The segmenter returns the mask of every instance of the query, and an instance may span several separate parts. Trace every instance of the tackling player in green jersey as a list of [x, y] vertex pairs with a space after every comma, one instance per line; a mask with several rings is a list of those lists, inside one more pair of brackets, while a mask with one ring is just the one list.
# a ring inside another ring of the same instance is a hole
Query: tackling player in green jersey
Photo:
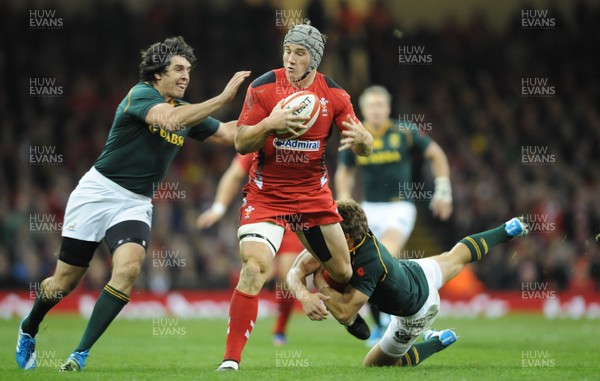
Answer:
[[186, 44], [182, 37], [174, 37], [152, 45], [143, 52], [140, 67], [140, 83], [134, 86], [118, 106], [106, 145], [94, 165], [81, 179], [69, 198], [66, 208], [63, 226], [61, 247], [54, 275], [42, 281], [31, 312], [21, 321], [16, 351], [16, 359], [19, 367], [27, 370], [36, 368], [35, 343], [40, 323], [53, 306], [72, 291], [82, 279], [101, 240], [105, 239], [112, 255], [113, 268], [111, 277], [98, 299], [80, 343], [61, 367], [61, 371], [82, 371], [90, 349], [129, 300], [132, 287], [138, 276], [149, 245], [152, 216], [152, 195], [186, 138], [233, 146], [236, 122], [222, 123], [208, 116], [233, 99], [239, 87], [250, 72], [242, 71], [235, 74], [220, 95], [198, 104], [188, 104], [181, 100], [190, 81], [190, 72], [196, 59], [192, 48]]
[[[456, 337], [452, 331], [446, 330], [431, 334], [429, 330], [438, 313], [440, 304], [438, 289], [458, 274], [466, 264], [481, 259], [495, 245], [528, 234], [528, 226], [518, 218], [514, 218], [499, 227], [465, 237], [448, 252], [428, 258], [413, 260], [396, 260], [370, 231], [364, 211], [354, 200], [338, 202], [338, 210], [343, 219], [341, 223], [350, 252], [353, 274], [349, 283], [339, 292], [329, 286], [334, 283], [331, 279], [327, 280], [319, 262], [307, 252], [301, 253], [288, 274], [288, 285], [298, 300], [302, 303], [304, 311], [311, 320], [321, 320], [327, 318], [330, 312], [342, 324], [348, 326], [353, 324], [361, 307], [369, 301], [377, 306], [381, 311], [392, 315], [392, 321], [380, 341], [372, 347], [364, 362], [366, 366], [416, 365], [421, 361], [455, 341]], [[306, 277], [313, 273], [317, 293], [310, 293], [306, 287]], [[413, 345], [422, 333], [428, 341]], [[433, 345], [437, 339], [438, 345]]]
[[[339, 200], [350, 199], [353, 190], [357, 169], [361, 170], [364, 201], [360, 202], [371, 223], [370, 228], [394, 257], [402, 258], [401, 252], [415, 225], [417, 211], [414, 200], [430, 200], [430, 207], [434, 215], [445, 221], [450, 215], [452, 210], [452, 202], [449, 165], [445, 153], [438, 144], [418, 131], [428, 127], [390, 119], [391, 107], [391, 94], [382, 86], [371, 86], [364, 90], [359, 99], [359, 103], [365, 126], [374, 136], [373, 153], [367, 157], [358, 157], [348, 150], [340, 152], [338, 166], [335, 176], [336, 193]], [[416, 152], [431, 163], [431, 167], [435, 180], [435, 192], [426, 191], [422, 183], [414, 183], [412, 177], [412, 158]], [[386, 326], [378, 310], [371, 304], [371, 311], [376, 324], [368, 344], [370, 346], [379, 339]]]

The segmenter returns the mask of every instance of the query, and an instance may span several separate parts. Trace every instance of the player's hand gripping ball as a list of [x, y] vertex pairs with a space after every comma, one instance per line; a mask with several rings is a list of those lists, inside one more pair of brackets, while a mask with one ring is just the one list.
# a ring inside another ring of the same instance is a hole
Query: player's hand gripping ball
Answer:
[[297, 92], [286, 97], [282, 106], [285, 109], [291, 109], [297, 106], [303, 106], [294, 112], [294, 116], [302, 116], [307, 118], [303, 125], [308, 128], [299, 130], [298, 129], [299, 136], [294, 136], [286, 131], [276, 132], [278, 139], [293, 139], [297, 138], [308, 131], [314, 124], [319, 116], [320, 108], [319, 97], [315, 94], [306, 90], [304, 91]]

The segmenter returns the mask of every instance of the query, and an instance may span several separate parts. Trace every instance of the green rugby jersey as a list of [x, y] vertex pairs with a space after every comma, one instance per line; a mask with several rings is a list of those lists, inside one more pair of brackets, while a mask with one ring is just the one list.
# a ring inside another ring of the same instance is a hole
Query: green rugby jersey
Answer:
[[[105, 147], [94, 165], [101, 174], [125, 188], [135, 193], [146, 196], [151, 197], [154, 189], [160, 182], [175, 156], [184, 143], [186, 136], [201, 141], [209, 137], [217, 131], [220, 121], [209, 117], [196, 125], [180, 131], [168, 131], [146, 123], [145, 118], [149, 110], [154, 106], [166, 101], [150, 82], [140, 82], [132, 88], [117, 108], [115, 116]], [[171, 104], [176, 107], [186, 104], [183, 100], [174, 100]]]
[[411, 191], [401, 191], [401, 187], [412, 187], [412, 164], [410, 156], [411, 149], [415, 148], [420, 152], [424, 152], [430, 144], [431, 139], [418, 133], [417, 129], [401, 127], [398, 121], [391, 120], [377, 132], [365, 123], [365, 127], [373, 136], [373, 153], [367, 157], [358, 156], [351, 150], [345, 150], [339, 153], [339, 161], [349, 167], [361, 166], [363, 192], [365, 201], [376, 202], [386, 202], [402, 200], [412, 201]]
[[425, 274], [419, 265], [415, 261], [403, 260], [399, 261], [393, 258], [386, 248], [369, 232], [360, 243], [350, 250], [353, 273], [350, 283], [354, 288], [370, 297], [370, 302], [376, 305], [382, 312], [397, 316], [410, 316], [418, 312], [425, 302], [429, 293], [429, 288]]

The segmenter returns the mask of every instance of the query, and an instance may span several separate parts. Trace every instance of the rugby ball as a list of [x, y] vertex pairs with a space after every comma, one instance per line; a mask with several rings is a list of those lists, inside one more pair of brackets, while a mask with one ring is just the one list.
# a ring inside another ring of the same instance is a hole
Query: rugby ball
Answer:
[[301, 105], [302, 107], [294, 112], [294, 115], [304, 116], [308, 118], [303, 124], [308, 127], [306, 130], [300, 131], [298, 136], [294, 136], [286, 130], [278, 131], [276, 133], [280, 139], [296, 138], [307, 132], [314, 124], [319, 116], [320, 108], [319, 99], [317, 95], [309, 91], [301, 91], [292, 94], [285, 98], [282, 107], [285, 109], [291, 109]]

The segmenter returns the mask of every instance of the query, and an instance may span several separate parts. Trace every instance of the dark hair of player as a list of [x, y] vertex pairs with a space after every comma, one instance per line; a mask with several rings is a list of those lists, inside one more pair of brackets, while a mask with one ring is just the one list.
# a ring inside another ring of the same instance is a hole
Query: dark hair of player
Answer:
[[168, 66], [170, 65], [172, 56], [181, 56], [187, 59], [193, 67], [196, 60], [193, 50], [184, 40], [181, 36], [167, 38], [162, 42], [158, 42], [153, 44], [145, 50], [141, 50], [142, 61], [139, 66], [139, 73], [140, 81], [145, 82], [152, 82], [156, 81], [155, 74], [161, 74], [165, 73]]
[[337, 201], [337, 206], [338, 212], [343, 219], [340, 224], [344, 232], [348, 234], [350, 238], [355, 244], [359, 243], [368, 232], [369, 230], [367, 218], [365, 213], [361, 206], [355, 200], [347, 200], [345, 201]]

